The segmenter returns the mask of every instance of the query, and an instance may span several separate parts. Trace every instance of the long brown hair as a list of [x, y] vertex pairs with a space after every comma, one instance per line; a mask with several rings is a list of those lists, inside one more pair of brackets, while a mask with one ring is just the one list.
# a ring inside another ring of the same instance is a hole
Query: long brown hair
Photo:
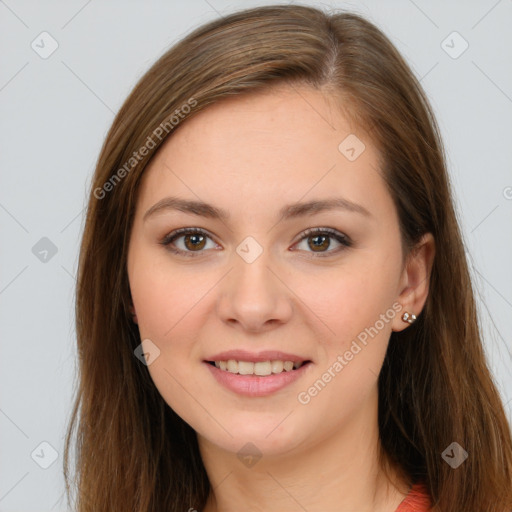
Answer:
[[[146, 368], [133, 354], [140, 342], [139, 332], [130, 315], [131, 298], [126, 268], [127, 252], [140, 178], [147, 164], [163, 142], [189, 118], [221, 99], [268, 88], [274, 84], [305, 85], [330, 92], [361, 126], [367, 129], [381, 154], [381, 171], [397, 209], [405, 256], [427, 231], [434, 235], [436, 248], [427, 301], [416, 322], [404, 331], [392, 333], [379, 381], [379, 428], [383, 451], [412, 481], [425, 481], [437, 512], [503, 512], [512, 508], [512, 436], [500, 397], [485, 360], [474, 295], [436, 121], [420, 85], [399, 53], [378, 28], [358, 15], [340, 11], [328, 13], [310, 6], [266, 6], [236, 12], [197, 28], [158, 59], [137, 84], [118, 113], [102, 147], [93, 178], [79, 260], [76, 299], [76, 324], [79, 370], [75, 402], [65, 441], [64, 470], [68, 499], [75, 497], [77, 512], [125, 511], [151, 512], [201, 510], [211, 489], [198, 449], [196, 433], [163, 401]], [[456, 470], [444, 460], [441, 453], [455, 441], [469, 456]], [[72, 446], [75, 452], [73, 479], [69, 471]]]

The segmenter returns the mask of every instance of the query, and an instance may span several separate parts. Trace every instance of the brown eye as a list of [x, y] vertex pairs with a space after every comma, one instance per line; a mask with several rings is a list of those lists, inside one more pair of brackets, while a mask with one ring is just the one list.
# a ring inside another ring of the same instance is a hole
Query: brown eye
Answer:
[[[174, 253], [186, 256], [192, 256], [192, 257], [201, 255], [204, 251], [207, 241], [211, 238], [206, 232], [199, 228], [183, 228], [173, 232], [166, 236], [160, 243], [165, 246]], [[177, 247], [176, 244], [181, 239], [183, 239], [182, 247]]]
[[331, 243], [330, 244], [329, 236], [321, 235], [314, 235], [316, 236], [308, 237], [308, 241], [313, 241], [312, 243], [308, 242], [308, 246], [311, 248], [316, 252], [317, 250], [328, 249]]
[[[345, 235], [337, 231], [330, 228], [311, 228], [306, 230], [300, 240], [300, 244], [307, 239], [307, 247], [312, 250], [306, 250], [306, 252], [315, 253], [320, 257], [327, 256], [338, 253], [340, 251], [352, 246], [351, 240]], [[339, 245], [338, 249], [327, 250], [332, 246], [332, 239], [334, 239]]]
[[206, 238], [204, 235], [198, 234], [190, 234], [184, 236], [184, 245], [189, 249], [193, 251], [203, 249], [205, 244]]

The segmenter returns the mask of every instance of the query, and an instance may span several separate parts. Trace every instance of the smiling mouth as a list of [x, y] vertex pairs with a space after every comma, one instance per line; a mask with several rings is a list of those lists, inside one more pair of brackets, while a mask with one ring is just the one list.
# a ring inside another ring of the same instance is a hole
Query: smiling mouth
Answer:
[[267, 376], [279, 374], [287, 372], [292, 372], [312, 362], [308, 360], [300, 362], [284, 361], [280, 360], [253, 362], [245, 361], [230, 360], [225, 361], [205, 361], [209, 364], [223, 371], [235, 374], [251, 376]]

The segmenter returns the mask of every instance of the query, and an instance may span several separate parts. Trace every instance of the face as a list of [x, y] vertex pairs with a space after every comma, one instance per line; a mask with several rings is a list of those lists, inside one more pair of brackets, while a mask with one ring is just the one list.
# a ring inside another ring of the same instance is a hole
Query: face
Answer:
[[[354, 422], [375, 422], [377, 380], [392, 329], [403, 329], [398, 297], [403, 284], [402, 254], [397, 214], [378, 167], [378, 155], [367, 134], [349, 123], [328, 95], [305, 87], [281, 88], [217, 103], [184, 123], [174, 135], [167, 140], [147, 168], [140, 186], [128, 257], [128, 276], [143, 347], [150, 357], [148, 369], [157, 389], [170, 407], [191, 426], [206, 443], [236, 454], [248, 441], [269, 457], [307, 448]], [[300, 204], [337, 200], [335, 208], [304, 207]], [[208, 203], [191, 209], [175, 200]], [[304, 363], [296, 370], [283, 361]]]

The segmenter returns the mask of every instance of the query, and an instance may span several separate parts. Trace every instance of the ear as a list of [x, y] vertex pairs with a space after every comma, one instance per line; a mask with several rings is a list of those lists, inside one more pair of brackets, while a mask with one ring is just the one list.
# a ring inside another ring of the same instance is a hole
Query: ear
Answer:
[[402, 315], [406, 312], [419, 316], [428, 297], [430, 276], [435, 254], [435, 242], [432, 233], [426, 233], [421, 239], [408, 256], [400, 281], [399, 294], [397, 301], [402, 305], [402, 309], [399, 315], [395, 316], [392, 323], [392, 331], [399, 332], [406, 328], [409, 324], [402, 319]]
[[134, 306], [133, 307], [133, 303], [129, 308], [132, 315], [132, 318], [134, 323], [138, 324], [138, 321]]

